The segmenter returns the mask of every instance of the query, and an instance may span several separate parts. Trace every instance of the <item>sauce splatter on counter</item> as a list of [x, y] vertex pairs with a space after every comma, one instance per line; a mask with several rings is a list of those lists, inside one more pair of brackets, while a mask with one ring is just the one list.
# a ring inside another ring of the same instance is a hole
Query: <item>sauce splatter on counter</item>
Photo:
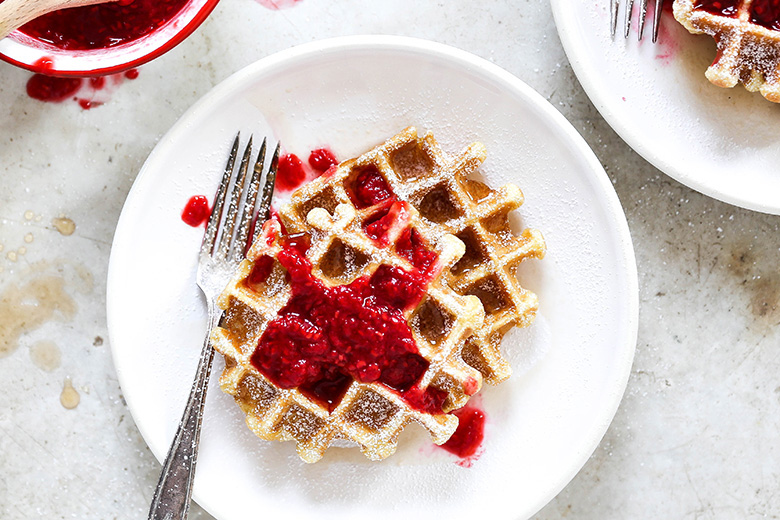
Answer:
[[259, 4], [268, 9], [273, 10], [279, 10], [288, 9], [295, 6], [299, 4], [303, 0], [256, 0]]
[[87, 79], [55, 77], [42, 74], [35, 74], [27, 81], [26, 90], [28, 96], [39, 101], [51, 103], [59, 103], [69, 100], [77, 102], [85, 111], [102, 105], [109, 101], [111, 93], [126, 80], [136, 80], [139, 75], [138, 69], [131, 69], [122, 74], [96, 77]]

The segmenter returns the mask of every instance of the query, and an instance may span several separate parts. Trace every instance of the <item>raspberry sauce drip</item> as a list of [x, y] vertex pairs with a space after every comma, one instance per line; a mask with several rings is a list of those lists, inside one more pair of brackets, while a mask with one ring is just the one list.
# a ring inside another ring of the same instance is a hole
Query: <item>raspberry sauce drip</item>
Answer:
[[750, 7], [750, 16], [751, 22], [758, 24], [770, 29], [780, 31], [780, 0], [754, 0]]
[[20, 30], [26, 34], [62, 49], [79, 50], [86, 50], [113, 47], [138, 39], [154, 31], [165, 24], [179, 13], [190, 0], [120, 0], [116, 2], [58, 10], [40, 17], [24, 25]]
[[34, 74], [28, 81], [26, 87], [26, 91], [29, 97], [40, 101], [49, 102], [60, 102], [70, 98], [76, 94], [81, 88], [83, 81], [81, 78], [63, 78], [47, 76], [40, 74]]
[[484, 439], [484, 432], [485, 416], [484, 412], [473, 406], [468, 406], [452, 412], [459, 420], [459, 424], [455, 432], [446, 443], [440, 446], [445, 450], [463, 459], [474, 457], [481, 446]]
[[[310, 399], [321, 403], [331, 411], [336, 408], [353, 380], [365, 383], [378, 382], [397, 391], [412, 407], [427, 413], [441, 413], [446, 393], [432, 387], [422, 390], [417, 384], [430, 364], [419, 353], [403, 312], [416, 305], [423, 297], [430, 278], [429, 274], [419, 270], [406, 271], [397, 267], [382, 265], [370, 276], [363, 276], [349, 284], [329, 287], [311, 274], [312, 267], [305, 255], [306, 244], [287, 238], [277, 259], [288, 273], [292, 294], [288, 302], [268, 325], [251, 357], [252, 364], [280, 388], [297, 388]], [[267, 277], [266, 268], [258, 275]]]
[[704, 10], [711, 13], [728, 17], [735, 17], [738, 12], [738, 7], [742, 0], [697, 0], [694, 4], [694, 9]]
[[313, 170], [321, 174], [328, 170], [329, 168], [338, 164], [338, 162], [333, 152], [325, 148], [312, 150], [308, 159], [309, 164]]
[[275, 186], [277, 190], [284, 191], [291, 191], [296, 189], [303, 184], [306, 179], [306, 173], [304, 169], [302, 161], [295, 154], [286, 154], [279, 158]]
[[190, 198], [181, 215], [182, 221], [193, 227], [197, 227], [205, 224], [210, 216], [211, 212], [207, 198], [201, 195], [197, 195]]

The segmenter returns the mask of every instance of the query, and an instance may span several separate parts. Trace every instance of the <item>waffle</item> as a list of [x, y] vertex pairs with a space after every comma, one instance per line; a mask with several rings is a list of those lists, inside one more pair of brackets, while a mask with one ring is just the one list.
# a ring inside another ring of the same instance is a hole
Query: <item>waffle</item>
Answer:
[[715, 38], [718, 50], [716, 58], [706, 72], [706, 76], [713, 84], [730, 89], [740, 82], [751, 92], [760, 91], [765, 98], [776, 103], [780, 101], [780, 10], [767, 0], [675, 0], [673, 5], [674, 17], [692, 33], [697, 34], [705, 33]]
[[[430, 133], [419, 139], [415, 128], [409, 127], [376, 148], [355, 159], [344, 162], [295, 192], [289, 204], [282, 208], [280, 215], [286, 227], [295, 232], [310, 232], [306, 217], [313, 208], [321, 207], [331, 211], [339, 204], [351, 205], [364, 225], [383, 212], [388, 201], [398, 199], [407, 202], [420, 212], [419, 227], [424, 236], [456, 235], [465, 245], [465, 254], [443, 274], [443, 283], [461, 295], [474, 295], [480, 299], [486, 312], [485, 323], [467, 342], [462, 351], [463, 359], [481, 373], [485, 381], [495, 385], [510, 377], [511, 368], [501, 354], [500, 345], [504, 334], [514, 326], [525, 327], [533, 321], [538, 307], [537, 296], [520, 285], [516, 275], [517, 266], [526, 258], [542, 258], [547, 250], [540, 231], [525, 229], [518, 237], [513, 234], [509, 221], [509, 213], [524, 202], [522, 191], [510, 183], [495, 191], [472, 177], [487, 156], [482, 143], [474, 143], [455, 156], [446, 156]], [[380, 181], [367, 186], [379, 192], [383, 183], [388, 199], [363, 195], [362, 175], [379, 176]]]
[[[233, 396], [246, 415], [247, 424], [259, 437], [269, 440], [295, 440], [300, 458], [307, 462], [317, 462], [336, 438], [355, 442], [369, 459], [380, 460], [395, 452], [399, 433], [412, 421], [427, 429], [435, 443], [443, 444], [457, 428], [458, 418], [445, 412], [461, 406], [481, 387], [481, 373], [463, 361], [461, 353], [466, 340], [483, 323], [484, 313], [479, 298], [459, 295], [441, 283], [442, 275], [462, 257], [465, 245], [453, 236], [440, 233], [430, 242], [418, 232], [421, 217], [409, 204], [398, 203], [381, 242], [368, 238], [361, 228], [355, 209], [350, 204], [340, 204], [330, 209], [312, 208], [305, 217], [309, 245], [304, 256], [311, 264], [311, 275], [325, 286], [335, 288], [372, 279], [389, 266], [411, 272], [427, 272], [427, 286], [422, 296], [402, 313], [420, 354], [429, 364], [411, 393], [395, 391], [380, 381], [364, 382], [350, 378], [343, 396], [334, 402], [322, 402], [299, 388], [280, 385], [253, 363], [258, 343], [272, 333], [275, 320], [295, 298], [291, 288], [298, 275], [282, 266], [284, 237], [296, 237], [295, 229], [284, 229], [278, 220], [269, 221], [219, 300], [219, 305], [225, 312], [222, 322], [210, 334], [214, 347], [225, 356], [226, 366], [220, 379], [222, 389]], [[439, 396], [442, 404], [429, 411], [415, 405], [412, 398], [421, 395]], [[416, 247], [410, 250], [407, 243], [413, 234]]]

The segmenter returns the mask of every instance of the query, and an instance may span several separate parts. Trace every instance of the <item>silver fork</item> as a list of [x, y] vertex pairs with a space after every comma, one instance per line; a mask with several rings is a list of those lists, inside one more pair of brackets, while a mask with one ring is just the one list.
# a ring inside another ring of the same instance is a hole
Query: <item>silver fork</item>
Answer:
[[[208, 332], [219, 323], [222, 313], [215, 302], [228, 283], [251, 243], [248, 239], [254, 219], [260, 181], [264, 167], [266, 152], [266, 140], [264, 139], [250, 179], [248, 181], [248, 168], [252, 153], [252, 137], [247, 145], [238, 169], [234, 169], [241, 135], [237, 135], [215, 198], [214, 205], [201, 246], [196, 281], [206, 298], [208, 309]], [[149, 513], [149, 520], [183, 520], [187, 518], [197, 457], [203, 410], [214, 353], [207, 332], [188, 402], [165, 461]], [[252, 240], [259, 235], [263, 222], [270, 217], [270, 206], [273, 193], [280, 148], [277, 144], [265, 181]]]
[[[652, 43], [657, 41], [661, 15], [664, 0], [655, 0], [654, 5], [653, 30]], [[611, 36], [614, 38], [616, 31], [620, 0], [611, 0], [610, 10], [611, 14], [610, 20]], [[630, 28], [631, 20], [633, 12], [634, 0], [626, 0], [624, 28], [624, 37], [628, 39]], [[640, 0], [639, 24], [638, 39], [642, 39], [648, 7], [648, 0]]]

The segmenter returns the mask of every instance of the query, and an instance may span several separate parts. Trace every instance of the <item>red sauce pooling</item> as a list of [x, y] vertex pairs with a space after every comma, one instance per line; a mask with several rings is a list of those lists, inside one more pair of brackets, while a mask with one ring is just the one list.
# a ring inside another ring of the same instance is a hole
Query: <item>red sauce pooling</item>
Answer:
[[125, 78], [129, 79], [130, 80], [134, 80], [138, 78], [139, 76], [139, 70], [134, 68], [135, 69], [130, 69], [125, 72], [124, 74]]
[[298, 188], [306, 179], [306, 174], [301, 160], [295, 154], [287, 154], [279, 158], [276, 181], [276, 188], [282, 191], [291, 191]]
[[308, 162], [312, 169], [321, 174], [328, 170], [330, 167], [338, 164], [335, 155], [329, 150], [325, 148], [312, 150], [308, 159]]
[[181, 219], [187, 224], [193, 227], [197, 227], [206, 223], [211, 213], [208, 201], [206, 197], [201, 195], [197, 195], [190, 198], [181, 215]]
[[780, 0], [754, 0], [750, 7], [750, 16], [751, 22], [761, 25], [767, 28], [780, 31]]
[[62, 49], [85, 50], [112, 47], [135, 40], [153, 32], [176, 16], [190, 0], [121, 0], [111, 3], [58, 10], [40, 17], [24, 25], [20, 30], [26, 34]]
[[373, 215], [369, 217], [364, 221], [363, 228], [367, 236], [378, 243], [382, 247], [388, 246], [389, 240], [389, 232], [399, 221], [408, 218], [407, 202], [399, 201], [393, 201], [390, 205], [383, 208]]
[[711, 13], [729, 17], [735, 17], [738, 12], [738, 7], [742, 0], [697, 0], [694, 4], [694, 9], [701, 9]]
[[265, 330], [251, 359], [253, 365], [281, 388], [297, 388], [308, 397], [328, 407], [331, 411], [336, 408], [353, 380], [364, 382], [379, 382], [399, 392], [411, 406], [427, 413], [441, 413], [446, 393], [432, 387], [422, 390], [416, 385], [429, 364], [419, 353], [403, 311], [417, 304], [423, 296], [430, 278], [429, 274], [416, 269], [410, 272], [396, 267], [381, 265], [370, 277], [364, 276], [346, 285], [328, 287], [311, 273], [312, 266], [305, 256], [306, 245], [288, 237], [277, 259], [288, 272], [292, 293], [291, 298]]
[[459, 423], [455, 432], [446, 443], [440, 446], [445, 450], [463, 459], [473, 457], [481, 446], [484, 439], [484, 435], [485, 413], [473, 406], [467, 406], [453, 412], [459, 419]]
[[256, 260], [249, 275], [244, 282], [246, 286], [252, 289], [262, 284], [267, 280], [271, 273], [273, 268], [273, 258], [269, 256], [262, 256]]
[[393, 194], [392, 190], [378, 170], [375, 165], [369, 165], [355, 178], [350, 195], [354, 204], [360, 209], [371, 206], [390, 198]]
[[60, 102], [70, 98], [78, 92], [82, 85], [83, 80], [80, 78], [63, 78], [47, 76], [40, 74], [35, 74], [27, 82], [26, 89], [28, 96], [34, 99], [46, 102]]
[[414, 266], [425, 273], [434, 263], [438, 257], [437, 253], [428, 249], [425, 245], [421, 237], [416, 229], [408, 227], [401, 235], [395, 245], [396, 251], [407, 259]]

